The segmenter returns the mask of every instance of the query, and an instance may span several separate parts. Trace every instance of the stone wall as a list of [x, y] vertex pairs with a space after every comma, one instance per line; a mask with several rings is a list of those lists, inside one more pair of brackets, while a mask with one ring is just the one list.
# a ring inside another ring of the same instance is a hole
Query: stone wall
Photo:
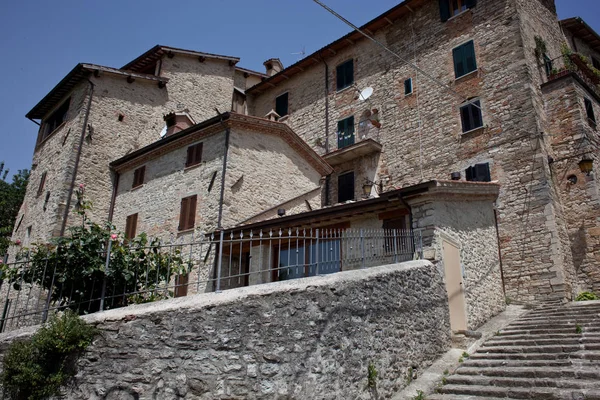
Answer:
[[[101, 333], [79, 362], [79, 371], [66, 399], [168, 399], [372, 399], [366, 383], [368, 366], [371, 362], [378, 371], [377, 390], [381, 398], [387, 398], [405, 386], [408, 369], [413, 366], [419, 374], [450, 347], [448, 307], [443, 281], [436, 268], [427, 261], [409, 263], [251, 287], [217, 294], [211, 293], [90, 315], [84, 318], [99, 328]], [[0, 339], [0, 348], [4, 349], [14, 336], [5, 333]]]
[[[572, 259], [577, 276], [573, 286], [573, 296], [584, 290], [600, 291], [600, 230], [598, 226], [600, 219], [600, 193], [598, 183], [600, 170], [598, 152], [597, 128], [588, 120], [584, 104], [584, 98], [591, 99], [596, 115], [600, 112], [600, 105], [589, 89], [573, 76], [567, 76], [544, 85], [543, 91], [548, 121], [547, 137], [551, 144], [553, 163], [551, 167], [553, 182], [559, 193], [565, 218], [568, 228]], [[578, 164], [584, 155], [592, 157], [594, 161], [594, 172], [589, 176], [581, 172]]]

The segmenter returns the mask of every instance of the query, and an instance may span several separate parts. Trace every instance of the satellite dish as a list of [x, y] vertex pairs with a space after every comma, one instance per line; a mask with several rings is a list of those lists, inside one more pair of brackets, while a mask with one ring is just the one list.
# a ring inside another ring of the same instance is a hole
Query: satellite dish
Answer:
[[372, 87], [367, 87], [360, 92], [359, 99], [362, 101], [364, 101], [371, 97], [374, 91]]
[[163, 138], [164, 138], [167, 132], [167, 126], [165, 125], [160, 133], [160, 137]]

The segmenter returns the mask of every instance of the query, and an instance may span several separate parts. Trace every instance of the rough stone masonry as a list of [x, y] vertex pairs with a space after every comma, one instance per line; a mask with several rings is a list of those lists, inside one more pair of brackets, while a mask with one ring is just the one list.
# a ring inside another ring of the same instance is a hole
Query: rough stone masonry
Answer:
[[[66, 394], [67, 399], [105, 400], [166, 399], [371, 399], [371, 392], [367, 387], [367, 367], [371, 362], [378, 372], [377, 391], [383, 399], [406, 385], [410, 368], [423, 370], [451, 346], [447, 299], [442, 275], [434, 265], [425, 260], [251, 287], [220, 293], [208, 293], [85, 316], [88, 322], [96, 325], [102, 332], [79, 362], [79, 371], [73, 384]], [[14, 332], [0, 337], [1, 351], [20, 333]]]

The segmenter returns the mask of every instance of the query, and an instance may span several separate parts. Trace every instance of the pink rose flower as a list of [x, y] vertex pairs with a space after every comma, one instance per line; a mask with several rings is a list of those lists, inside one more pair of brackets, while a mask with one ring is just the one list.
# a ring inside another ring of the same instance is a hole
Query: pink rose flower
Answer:
[[111, 238], [112, 240], [116, 240], [118, 236], [117, 234], [111, 234]]
[[83, 190], [85, 186], [82, 182], [80, 185], [79, 183], [79, 189]]
[[15, 245], [20, 246], [22, 242], [20, 242], [22, 241], [17, 239], [15, 242]]

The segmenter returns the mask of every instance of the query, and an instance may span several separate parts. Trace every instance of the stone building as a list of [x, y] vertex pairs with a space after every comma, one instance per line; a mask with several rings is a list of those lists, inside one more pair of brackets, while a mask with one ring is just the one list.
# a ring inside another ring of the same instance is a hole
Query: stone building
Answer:
[[[600, 112], [597, 81], [591, 68], [584, 69], [581, 63], [549, 66], [550, 60], [563, 58], [561, 46], [597, 60], [598, 35], [580, 21], [558, 21], [553, 0], [462, 1], [458, 2], [407, 0], [360, 28], [394, 52], [395, 56], [354, 31], [246, 91], [251, 113], [262, 116], [281, 109], [280, 116], [336, 169], [326, 182], [325, 205], [360, 198], [362, 185], [371, 181], [380, 193], [431, 179], [462, 179], [478, 181], [496, 181], [502, 185], [497, 203], [498, 231], [507, 297], [524, 301], [569, 299], [583, 289], [600, 289], [598, 252], [599, 200], [597, 179], [599, 147], [594, 115]], [[594, 173], [583, 173], [579, 165], [583, 159], [593, 160]]]
[[[356, 208], [369, 204], [362, 187], [369, 187], [374, 198], [429, 181], [461, 180], [498, 183], [500, 187], [494, 215], [507, 297], [522, 301], [563, 300], [584, 289], [600, 290], [600, 196], [598, 186], [599, 152], [596, 116], [600, 111], [598, 80], [600, 39], [593, 30], [579, 19], [558, 21], [553, 0], [406, 0], [360, 28], [394, 53], [353, 31], [286, 69], [276, 57], [265, 62], [266, 75], [235, 67], [239, 59], [157, 46], [120, 69], [80, 64], [27, 115], [42, 122], [30, 186], [13, 235], [25, 242], [60, 234], [69, 223], [73, 186], [83, 182], [94, 205], [93, 219], [111, 219], [125, 229], [127, 217], [139, 213], [139, 228], [158, 233], [165, 223], [176, 234], [179, 202], [196, 181], [204, 196], [213, 177], [218, 187], [220, 153], [211, 153], [203, 166], [188, 171], [183, 163], [188, 139], [217, 126], [213, 116], [233, 109], [228, 123], [253, 125], [252, 135], [239, 134], [238, 138], [258, 136], [273, 129], [283, 132], [283, 122], [334, 170], [325, 176], [319, 196], [315, 172], [296, 193], [276, 177], [296, 170], [273, 171], [271, 179], [246, 181], [246, 173], [230, 169], [233, 186], [224, 187], [235, 202], [224, 207], [222, 224], [209, 220], [205, 227], [233, 228], [235, 224], [261, 223], [276, 217], [277, 208], [288, 208], [291, 214], [314, 208], [298, 218], [314, 219], [315, 207], [334, 208], [353, 200]], [[165, 179], [182, 179], [169, 190], [171, 212], [161, 216], [145, 198], [152, 184], [130, 190], [148, 153], [148, 175], [162, 163], [171, 172], [154, 180], [158, 186]], [[165, 141], [179, 144], [166, 156], [160, 152], [159, 131], [170, 131]], [[224, 134], [215, 134], [206, 140], [206, 148], [223, 149]], [[200, 204], [213, 216], [223, 202], [208, 199]], [[283, 155], [263, 149], [259, 156], [266, 164]], [[243, 197], [258, 194], [259, 204], [249, 204]], [[118, 159], [112, 166], [121, 176], [118, 184], [108, 165]], [[246, 190], [234, 192], [239, 180]], [[382, 228], [383, 220], [373, 219], [372, 223]], [[259, 117], [244, 120], [238, 113]], [[459, 210], [470, 203], [453, 204]], [[419, 218], [413, 220], [413, 228], [419, 228]], [[110, 202], [114, 187], [117, 201]], [[427, 245], [435, 249], [433, 237]], [[467, 258], [465, 246], [460, 255]]]
[[80, 63], [47, 95], [26, 115], [28, 119], [41, 121], [38, 138], [33, 157], [31, 178], [24, 202], [19, 213], [13, 236], [26, 244], [45, 241], [54, 236], [61, 235], [72, 222], [72, 209], [76, 201], [73, 194], [77, 185], [86, 184], [86, 197], [93, 203], [91, 218], [98, 221], [107, 220], [114, 181], [109, 168], [110, 162], [160, 139], [165, 127], [164, 115], [175, 112], [185, 113], [193, 122], [199, 122], [231, 109], [234, 89], [243, 91], [267, 75], [236, 67], [239, 58], [197, 52], [162, 46], [156, 46], [120, 69]]

